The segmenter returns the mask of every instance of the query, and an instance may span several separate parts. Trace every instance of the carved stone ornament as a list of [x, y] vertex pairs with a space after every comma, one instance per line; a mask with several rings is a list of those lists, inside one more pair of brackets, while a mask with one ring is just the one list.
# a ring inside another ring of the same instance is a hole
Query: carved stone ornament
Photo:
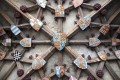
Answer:
[[65, 6], [59, 5], [58, 6], [55, 11], [55, 17], [64, 17], [65, 16], [64, 7]]
[[97, 38], [95, 37], [93, 38], [89, 38], [89, 46], [94, 47], [98, 47], [96, 46], [100, 45], [101, 41]]
[[61, 51], [65, 46], [66, 42], [66, 37], [68, 36], [64, 33], [56, 33], [54, 37], [53, 38], [53, 43], [56, 48]]
[[74, 0], [72, 1], [75, 8], [76, 8], [82, 4], [83, 2], [83, 0]]
[[32, 68], [35, 70], [37, 70], [44, 66], [46, 63], [46, 62], [41, 56], [37, 56], [33, 61], [32, 64]]
[[98, 52], [98, 54], [101, 59], [102, 60], [106, 61], [108, 58], [107, 53], [103, 51], [99, 51], [101, 52]]
[[108, 32], [110, 28], [109, 24], [106, 24], [102, 26], [99, 31], [103, 34], [106, 35]]
[[11, 28], [10, 28], [12, 32], [15, 36], [21, 33], [21, 31], [17, 26], [13, 25], [11, 25]]
[[4, 35], [6, 33], [3, 28], [0, 27], [0, 36]]
[[40, 20], [33, 18], [35, 19], [30, 19], [30, 24], [34, 30], [35, 29], [37, 31], [41, 30], [40, 29], [43, 25], [43, 24]]
[[2, 44], [5, 46], [11, 46], [11, 39], [9, 38], [4, 40], [3, 40]]
[[45, 0], [36, 0], [37, 4], [43, 8], [45, 8], [47, 4], [47, 1]]
[[81, 56], [79, 56], [79, 58], [78, 56], [76, 60], [75, 58], [74, 64], [78, 67], [82, 69], [86, 69], [87, 67], [87, 61]]
[[23, 38], [20, 42], [20, 44], [24, 47], [31, 47], [31, 38]]
[[79, 19], [79, 21], [77, 23], [80, 27], [83, 31], [84, 30], [89, 26], [91, 21], [91, 17], [90, 16], [86, 16], [84, 17]]
[[115, 51], [115, 53], [119, 60], [120, 58], [120, 50], [116, 50], [118, 51]]
[[65, 72], [64, 66], [56, 66], [55, 71], [56, 74], [59, 78], [63, 76]]
[[78, 80], [73, 76], [72, 76], [68, 79], [71, 80]]
[[6, 54], [6, 52], [4, 52], [4, 51], [0, 49], [0, 60], [3, 60]]

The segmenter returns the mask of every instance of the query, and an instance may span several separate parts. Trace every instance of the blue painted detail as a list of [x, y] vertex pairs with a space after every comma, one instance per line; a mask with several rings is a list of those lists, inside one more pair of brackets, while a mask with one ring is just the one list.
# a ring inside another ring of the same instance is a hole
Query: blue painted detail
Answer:
[[98, 38], [90, 38], [89, 41], [89, 46], [94, 47], [98, 46], [101, 42]]
[[78, 57], [78, 58], [74, 60], [74, 64], [78, 67], [82, 69], [86, 69], [87, 67], [87, 61], [81, 56]]
[[86, 16], [82, 18], [80, 18], [80, 21], [79, 19], [78, 24], [82, 30], [84, 30], [89, 26], [91, 21], [91, 17], [90, 16]]
[[38, 70], [39, 69], [45, 65], [46, 63], [46, 61], [40, 56], [39, 56], [33, 60], [32, 65], [32, 69]]
[[55, 71], [55, 73], [59, 79], [60, 77], [60, 66], [56, 66]]
[[61, 51], [65, 46], [66, 42], [66, 38], [62, 38], [63, 36], [67, 36], [65, 34], [61, 33], [55, 33], [55, 35], [52, 40], [53, 40], [54, 45], [57, 49]]
[[17, 26], [13, 25], [11, 25], [11, 31], [12, 31], [14, 35], [18, 35], [21, 31]]
[[21, 40], [20, 43], [23, 47], [31, 47], [31, 38], [25, 38]]

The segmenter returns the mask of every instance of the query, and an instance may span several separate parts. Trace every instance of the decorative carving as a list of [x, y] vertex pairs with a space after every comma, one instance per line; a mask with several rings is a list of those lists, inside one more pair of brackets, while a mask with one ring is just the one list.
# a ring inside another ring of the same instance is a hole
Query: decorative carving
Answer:
[[5, 46], [11, 46], [11, 39], [9, 38], [4, 40], [3, 40], [2, 44]]
[[106, 24], [102, 26], [99, 31], [103, 34], [106, 35], [108, 32], [110, 28], [109, 24]]
[[76, 8], [82, 4], [83, 2], [83, 0], [74, 0], [72, 1], [75, 8]]
[[83, 31], [84, 30], [89, 26], [91, 21], [91, 17], [90, 16], [86, 16], [84, 17], [79, 19], [79, 21], [77, 23], [80, 27]]
[[24, 47], [31, 47], [31, 38], [23, 38], [20, 42], [20, 44]]
[[54, 37], [53, 38], [53, 43], [56, 48], [61, 51], [65, 46], [66, 42], [66, 37], [67, 37], [65, 33], [56, 33]]
[[46, 63], [46, 62], [41, 56], [37, 56], [33, 61], [32, 64], [32, 68], [35, 70], [37, 70], [44, 66]]
[[101, 52], [98, 52], [98, 54], [101, 59], [105, 61], [108, 59], [107, 53], [103, 51], [99, 51]]
[[21, 54], [18, 50], [15, 50], [13, 57], [15, 61], [16, 61], [20, 60], [22, 55]]
[[4, 52], [4, 51], [0, 49], [0, 60], [3, 60], [6, 54], [6, 52]]
[[17, 26], [13, 25], [11, 25], [11, 30], [15, 36], [16, 35], [17, 35], [21, 33], [21, 31]]
[[77, 80], [75, 77], [71, 76], [69, 80]]
[[43, 25], [43, 24], [40, 20], [36, 19], [30, 19], [30, 24], [34, 30], [35, 29], [37, 31], [41, 30], [40, 29]]
[[89, 38], [89, 46], [93, 47], [97, 47], [101, 42], [98, 38], [94, 37], [95, 38]]
[[56, 68], [55, 72], [56, 74], [59, 78], [63, 76], [65, 72], [64, 66], [56, 66], [55, 70]]
[[119, 60], [120, 58], [120, 50], [116, 50], [118, 51], [115, 51], [115, 53]]
[[4, 29], [0, 27], [0, 36], [4, 35], [5, 33]]
[[55, 11], [55, 17], [64, 17], [65, 16], [64, 7], [65, 6], [59, 5], [58, 6]]
[[87, 67], [87, 61], [81, 56], [79, 56], [76, 60], [75, 58], [74, 64], [78, 67], [82, 69], [86, 69]]
[[47, 4], [47, 1], [45, 0], [36, 0], [37, 4], [43, 8], [45, 8]]

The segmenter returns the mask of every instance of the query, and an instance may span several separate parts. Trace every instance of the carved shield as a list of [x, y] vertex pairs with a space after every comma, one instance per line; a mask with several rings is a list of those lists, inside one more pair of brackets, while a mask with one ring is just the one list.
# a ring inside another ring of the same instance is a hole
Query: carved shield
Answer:
[[11, 46], [11, 39], [9, 38], [4, 40], [3, 40], [2, 44], [5, 46]]
[[36, 19], [30, 19], [30, 24], [34, 30], [35, 29], [37, 31], [41, 30], [40, 29], [43, 25], [43, 24], [40, 20]]
[[0, 60], [3, 60], [6, 54], [7, 53], [1, 50], [0, 51]]
[[35, 70], [37, 70], [44, 66], [46, 63], [46, 61], [40, 56], [39, 56], [35, 58], [32, 63], [32, 68]]
[[74, 64], [78, 67], [82, 69], [86, 69], [87, 67], [87, 61], [81, 56], [79, 56], [76, 60], [75, 58]]
[[78, 23], [77, 23], [80, 27], [83, 31], [84, 30], [89, 26], [91, 21], [91, 17], [90, 16], [86, 16], [84, 17], [79, 19]]
[[20, 43], [23, 47], [31, 47], [31, 38], [25, 38], [21, 40]]
[[0, 36], [4, 35], [5, 33], [4, 29], [0, 27]]
[[112, 46], [116, 46], [117, 44], [117, 42], [115, 38], [112, 38]]
[[59, 5], [58, 6], [55, 11], [55, 17], [64, 17], [65, 16], [64, 7], [65, 6]]
[[53, 43], [56, 48], [61, 51], [65, 46], [66, 42], [66, 34], [64, 33], [56, 33], [54, 37], [53, 38]]
[[98, 52], [99, 57], [103, 60], [106, 61], [108, 57], [106, 52], [102, 51]]
[[89, 46], [94, 47], [98, 46], [101, 42], [99, 39], [94, 37], [95, 38], [89, 38]]
[[108, 32], [110, 28], [109, 24], [105, 24], [107, 25], [103, 25], [100, 29], [99, 31], [103, 34], [106, 35]]
[[76, 8], [82, 4], [83, 2], [83, 0], [74, 0], [72, 1], [75, 8]]
[[115, 53], [119, 60], [120, 58], [120, 50], [116, 50], [118, 51], [115, 51]]
[[75, 77], [71, 76], [69, 80], [77, 80]]
[[44, 77], [46, 78], [43, 78], [43, 80], [52, 80], [48, 77]]
[[36, 0], [37, 4], [43, 8], [45, 8], [47, 4], [47, 1], [45, 0]]
[[62, 66], [56, 66], [55, 71], [56, 74], [59, 78], [63, 76], [65, 72], [64, 67]]
[[120, 40], [120, 39], [112, 38], [112, 46], [115, 46], [120, 45], [120, 42], [119, 44]]
[[11, 25], [11, 30], [14, 35], [17, 35], [21, 33], [21, 31], [17, 26], [13, 25]]
[[120, 33], [120, 26], [117, 30], [117, 33]]

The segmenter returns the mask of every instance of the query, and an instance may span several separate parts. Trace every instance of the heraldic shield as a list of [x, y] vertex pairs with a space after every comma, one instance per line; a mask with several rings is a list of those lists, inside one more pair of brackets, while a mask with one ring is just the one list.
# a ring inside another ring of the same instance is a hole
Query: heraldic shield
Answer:
[[64, 33], [56, 33], [54, 37], [53, 38], [53, 43], [56, 48], [60, 51], [65, 47], [66, 41], [66, 34]]

